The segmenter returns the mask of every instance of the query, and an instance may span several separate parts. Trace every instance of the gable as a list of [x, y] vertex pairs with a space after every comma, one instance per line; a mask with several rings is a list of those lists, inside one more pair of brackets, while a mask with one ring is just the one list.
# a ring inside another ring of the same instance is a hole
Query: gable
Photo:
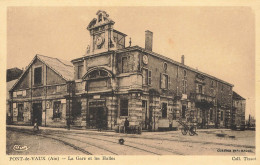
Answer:
[[[22, 75], [22, 76], [14, 86], [13, 86], [12, 90], [19, 90], [26, 89], [31, 87], [31, 85], [36, 86], [41, 86], [46, 84], [47, 81], [47, 85], [62, 84], [66, 83], [66, 80], [50, 68], [47, 65], [37, 58], [34, 58], [34, 59], [26, 70]], [[38, 78], [42, 79], [40, 80], [40, 84], [34, 84], [35, 82], [35, 77], [34, 73], [36, 68], [41, 68], [41, 71], [40, 78], [38, 74]], [[46, 76], [46, 67], [47, 69], [47, 79]]]
[[27, 70], [17, 84], [14, 89], [25, 89], [31, 87], [29, 86], [30, 82], [29, 75], [29, 70]]
[[61, 76], [56, 73], [51, 69], [48, 67], [47, 68], [47, 85], [62, 84], [67, 82], [61, 77]]

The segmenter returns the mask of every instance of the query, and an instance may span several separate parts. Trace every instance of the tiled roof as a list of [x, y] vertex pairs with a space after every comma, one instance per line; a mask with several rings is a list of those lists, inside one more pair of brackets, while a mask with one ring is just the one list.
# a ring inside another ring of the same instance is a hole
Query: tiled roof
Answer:
[[238, 100], [245, 100], [245, 98], [244, 98], [234, 91], [233, 92], [233, 99]]
[[[149, 51], [141, 47], [136, 45], [136, 46], [127, 47], [120, 49], [116, 50], [116, 52], [120, 53], [128, 51], [139, 50], [140, 50], [149, 54], [165, 60], [172, 63], [187, 69], [203, 75], [216, 80], [220, 82], [228, 85], [232, 87], [235, 86], [232, 84], [227, 82], [216, 77], [200, 71], [198, 70], [183, 64], [165, 56], [159, 54], [152, 51]], [[81, 61], [87, 58], [92, 57], [99, 55], [101, 55], [107, 53], [111, 53], [115, 51], [108, 51], [106, 52], [102, 52], [97, 54], [91, 55], [86, 56], [74, 59], [71, 62]]]
[[49, 67], [55, 71], [58, 74], [68, 81], [73, 80], [74, 78], [74, 68], [71, 62], [63, 60], [56, 58], [49, 57], [42, 55], [37, 55], [37, 57]]
[[15, 79], [15, 80], [10, 81], [6, 83], [6, 99], [9, 99], [9, 92], [8, 92], [14, 85], [17, 81], [19, 79]]

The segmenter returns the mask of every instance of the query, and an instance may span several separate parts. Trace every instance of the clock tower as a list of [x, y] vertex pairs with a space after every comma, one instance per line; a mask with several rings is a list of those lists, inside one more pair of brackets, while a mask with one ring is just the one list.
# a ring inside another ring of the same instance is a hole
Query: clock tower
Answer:
[[88, 29], [90, 33], [90, 45], [88, 45], [86, 55], [90, 55], [108, 51], [113, 50], [120, 48], [124, 48], [125, 46], [125, 37], [126, 35], [118, 31], [113, 29], [113, 25], [116, 23], [111, 19], [110, 19], [108, 14], [104, 11], [100, 10], [96, 13], [97, 17], [93, 19], [92, 20], [87, 27], [87, 31]]

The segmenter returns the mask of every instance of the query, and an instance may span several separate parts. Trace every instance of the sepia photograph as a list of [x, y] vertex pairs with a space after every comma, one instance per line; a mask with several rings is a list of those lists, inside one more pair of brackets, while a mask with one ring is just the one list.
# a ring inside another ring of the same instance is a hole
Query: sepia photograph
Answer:
[[42, 160], [57, 161], [90, 160], [114, 160], [119, 156], [229, 156], [231, 161], [256, 161], [256, 83], [255, 71], [256, 45], [255, 10], [250, 6], [91, 6], [8, 6], [6, 10], [6, 109], [4, 125], [6, 130], [5, 153], [9, 161], [28, 161]]

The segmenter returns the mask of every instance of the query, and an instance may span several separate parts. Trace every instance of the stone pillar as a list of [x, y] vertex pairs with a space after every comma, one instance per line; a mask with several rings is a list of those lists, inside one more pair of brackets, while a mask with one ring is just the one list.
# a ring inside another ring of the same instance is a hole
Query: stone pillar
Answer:
[[115, 96], [110, 96], [106, 98], [107, 115], [107, 125], [108, 129], [113, 129], [115, 128], [115, 124], [117, 119], [117, 113], [118, 115], [117, 111], [118, 109], [117, 105], [118, 107], [117, 102], [117, 97]]
[[81, 126], [86, 128], [87, 124], [87, 98], [86, 97], [82, 97], [81, 100], [81, 118], [82, 116]]
[[154, 131], [158, 130], [159, 115], [160, 117], [161, 115], [160, 101], [160, 97], [158, 96], [151, 96], [150, 99], [150, 106], [149, 104], [152, 114], [152, 130]]

